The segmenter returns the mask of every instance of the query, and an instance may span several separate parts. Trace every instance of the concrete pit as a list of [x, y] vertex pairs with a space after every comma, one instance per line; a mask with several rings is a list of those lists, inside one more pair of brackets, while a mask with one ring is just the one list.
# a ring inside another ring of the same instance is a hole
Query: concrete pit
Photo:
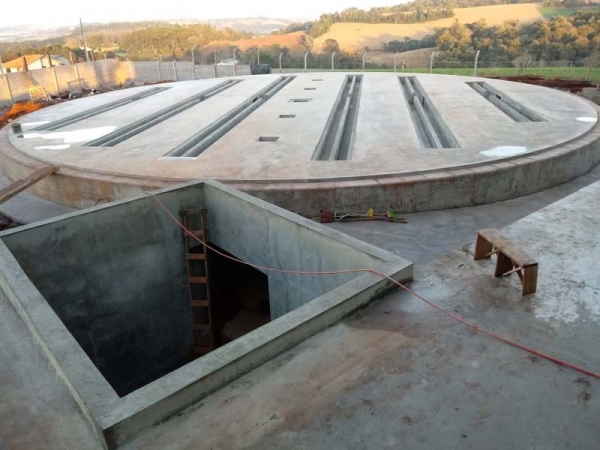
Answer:
[[[24, 321], [32, 324], [50, 355], [55, 355], [57, 367], [79, 396], [93, 426], [99, 428], [109, 445], [117, 445], [135, 433], [163, 419], [329, 325], [390, 290], [392, 283], [373, 274], [357, 272], [315, 277], [308, 284], [304, 275], [275, 272], [264, 273], [208, 252], [209, 270], [214, 271], [214, 319], [219, 335], [217, 349], [197, 359], [191, 358], [192, 324], [183, 230], [161, 209], [153, 197], [146, 195], [0, 233], [0, 270], [3, 292], [11, 292], [10, 299]], [[399, 280], [411, 279], [413, 263], [225, 186], [207, 181], [161, 191], [157, 196], [174, 215], [184, 207], [206, 207], [207, 238], [217, 248], [260, 266], [308, 271], [376, 268]]]

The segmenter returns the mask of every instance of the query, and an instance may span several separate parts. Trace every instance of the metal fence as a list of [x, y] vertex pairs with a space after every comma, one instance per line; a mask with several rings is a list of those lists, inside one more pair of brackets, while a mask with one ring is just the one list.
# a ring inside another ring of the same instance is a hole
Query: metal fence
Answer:
[[[407, 56], [403, 54], [378, 51], [366, 51], [360, 54], [335, 53], [327, 54], [282, 52], [278, 53], [257, 50], [253, 53], [233, 51], [229, 53], [216, 51], [204, 57], [204, 64], [198, 64], [193, 50], [189, 61], [166, 61], [161, 58], [156, 61], [121, 61], [117, 59], [107, 59], [16, 73], [0, 74], [0, 106], [32, 98], [34, 92], [44, 92], [50, 95], [58, 95], [65, 92], [78, 93], [85, 89], [117, 88], [126, 85], [172, 81], [178, 81], [251, 74], [251, 64], [269, 64], [272, 73], [312, 71], [381, 71], [437, 73], [463, 75], [496, 76], [526, 75], [586, 80], [600, 84], [600, 70], [597, 63], [589, 60], [551, 61], [535, 60], [526, 54], [510, 59], [491, 59], [479, 54], [463, 58], [452, 57], [437, 51], [424, 52], [418, 56]], [[219, 62], [229, 60], [230, 65]]]

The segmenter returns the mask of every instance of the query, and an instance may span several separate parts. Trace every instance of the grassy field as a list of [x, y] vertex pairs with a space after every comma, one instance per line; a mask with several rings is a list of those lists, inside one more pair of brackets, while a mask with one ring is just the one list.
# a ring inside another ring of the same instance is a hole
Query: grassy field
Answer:
[[[585, 80], [588, 76], [588, 67], [577, 67], [573, 68], [565, 67], [542, 67], [540, 68], [526, 68], [522, 74], [540, 76], [550, 78], [561, 78], [568, 79]], [[480, 68], [477, 72], [478, 76], [514, 76], [519, 75], [519, 68], [505, 67], [507, 68]], [[460, 75], [468, 76], [473, 74], [473, 68], [434, 68], [433, 73], [441, 74]], [[590, 82], [595, 83], [600, 83], [600, 68], [594, 68], [589, 75]], [[430, 69], [408, 69], [403, 72], [423, 73], [428, 73]], [[375, 70], [371, 71], [392, 71], [392, 69], [386, 70], [387, 69]]]
[[518, 20], [522, 23], [527, 23], [537, 20], [543, 20], [544, 16], [540, 12], [540, 3], [528, 3], [526, 4], [511, 4], [466, 8], [454, 8], [455, 17], [428, 22], [411, 24], [379, 24], [357, 23], [337, 23], [331, 26], [330, 30], [322, 36], [316, 38], [314, 42], [313, 51], [320, 52], [326, 39], [335, 39], [343, 50], [351, 52], [361, 52], [366, 46], [373, 50], [381, 50], [384, 43], [394, 40], [401, 40], [405, 37], [420, 39], [426, 35], [434, 33], [436, 29], [450, 26], [457, 20], [462, 23], [473, 23], [480, 19], [485, 19], [488, 26], [502, 24], [507, 20]]
[[556, 16], [570, 16], [574, 14], [578, 10], [584, 10], [587, 12], [600, 11], [600, 5], [591, 6], [570, 8], [545, 7], [540, 7], [540, 11], [544, 18], [549, 19]]

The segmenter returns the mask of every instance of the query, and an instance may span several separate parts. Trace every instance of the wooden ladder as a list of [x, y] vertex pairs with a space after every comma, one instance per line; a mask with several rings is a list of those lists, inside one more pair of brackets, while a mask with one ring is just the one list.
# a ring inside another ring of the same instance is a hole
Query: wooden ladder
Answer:
[[[191, 233], [184, 231], [187, 273], [188, 277], [190, 308], [193, 338], [193, 357], [200, 357], [216, 348], [216, 336], [213, 322], [209, 281], [208, 256], [206, 244], [206, 230], [205, 226], [206, 216], [206, 209], [185, 207], [180, 210], [184, 225]], [[202, 240], [204, 244], [199, 243], [194, 236]]]

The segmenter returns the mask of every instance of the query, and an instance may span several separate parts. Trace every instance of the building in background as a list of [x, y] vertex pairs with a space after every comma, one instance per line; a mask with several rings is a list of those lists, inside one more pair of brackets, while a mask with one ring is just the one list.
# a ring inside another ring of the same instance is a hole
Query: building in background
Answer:
[[4, 63], [3, 64], [4, 71], [8, 73], [15, 72], [22, 72], [28, 70], [32, 70], [61, 65], [70, 65], [70, 60], [59, 55], [49, 55], [35, 54], [33, 55], [26, 55]]

